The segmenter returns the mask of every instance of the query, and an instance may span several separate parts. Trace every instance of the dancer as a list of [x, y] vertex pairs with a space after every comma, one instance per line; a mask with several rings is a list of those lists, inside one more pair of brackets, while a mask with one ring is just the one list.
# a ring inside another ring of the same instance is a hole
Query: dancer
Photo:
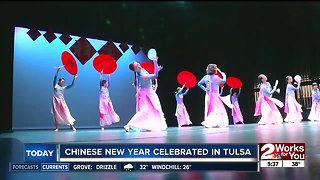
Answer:
[[[153, 79], [152, 80], [152, 89], [156, 92], [158, 87], [158, 83], [157, 78]], [[136, 100], [137, 98], [137, 94], [138, 96], [137, 91], [137, 85], [136, 76], [136, 72], [135, 75], [135, 80], [132, 84], [132, 85], [136, 90]], [[159, 65], [158, 67], [158, 71], [161, 71], [163, 68], [164, 67]], [[136, 101], [136, 112], [138, 112], [138, 101]]]
[[65, 80], [64, 78], [60, 78], [57, 84], [57, 77], [61, 67], [58, 67], [56, 73], [54, 77], [53, 85], [54, 93], [52, 101], [52, 108], [54, 119], [55, 125], [55, 129], [54, 131], [58, 132], [58, 125], [69, 125], [72, 130], [76, 132], [76, 128], [74, 126], [75, 119], [73, 118], [65, 101], [64, 96], [64, 91], [67, 89], [71, 88], [74, 84], [75, 80], [77, 77], [77, 75], [75, 75], [71, 84], [72, 85], [64, 86]]
[[312, 83], [313, 88], [312, 91], [312, 104], [309, 116], [308, 115], [308, 119], [312, 121], [312, 122], [317, 121], [319, 121], [320, 119], [320, 94], [319, 90], [318, 85], [315, 81], [314, 83]]
[[240, 123], [244, 124], [244, 122], [243, 117], [241, 112], [239, 103], [238, 102], [238, 98], [241, 92], [241, 88], [239, 88], [238, 93], [234, 91], [232, 94], [232, 92], [233, 88], [230, 89], [231, 102], [233, 105], [232, 112], [231, 112], [233, 119], [233, 121], [234, 125], [238, 123]]
[[258, 124], [278, 124], [283, 122], [283, 119], [276, 105], [277, 104], [280, 108], [283, 107], [283, 103], [280, 101], [274, 98], [272, 98], [273, 93], [277, 90], [278, 80], [276, 81], [275, 85], [272, 90], [270, 83], [268, 82], [267, 81], [267, 77], [263, 74], [258, 75], [258, 79], [260, 83], [260, 87], [259, 95], [258, 99], [256, 103], [255, 112], [254, 116], [260, 116], [261, 114], [261, 118]]
[[285, 119], [284, 118], [284, 122], [288, 122], [292, 123], [299, 122], [303, 119], [302, 114], [302, 105], [297, 102], [295, 96], [295, 91], [299, 90], [301, 81], [297, 82], [297, 87], [294, 87], [292, 83], [293, 81], [293, 80], [292, 76], [287, 76], [286, 79], [287, 83], [285, 99], [285, 104], [284, 111], [287, 115]]
[[110, 85], [110, 74], [106, 77], [108, 77], [107, 80], [103, 80], [103, 71], [101, 71], [100, 76], [100, 81], [99, 100], [99, 112], [100, 124], [101, 130], [104, 130], [104, 128], [106, 125], [110, 125], [114, 123], [116, 123], [120, 121], [120, 117], [118, 115], [115, 111], [109, 95], [109, 91], [108, 89]]
[[[221, 99], [220, 100], [219, 89], [219, 84], [224, 84], [226, 81], [226, 75], [218, 69], [216, 64], [209, 64], [206, 69], [207, 75], [206, 75], [199, 81], [197, 85], [203, 90], [206, 92], [205, 99], [205, 109], [204, 120], [201, 124], [206, 127], [224, 127], [228, 126], [229, 122], [227, 113], [224, 105]], [[220, 78], [217, 74], [218, 71], [222, 76], [222, 78]]]
[[142, 130], [147, 130], [154, 131], [165, 130], [167, 127], [166, 120], [164, 116], [158, 95], [155, 92], [152, 87], [152, 79], [157, 78], [159, 69], [158, 68], [158, 57], [153, 58], [154, 66], [154, 74], [149, 74], [146, 70], [142, 68], [140, 64], [136, 62], [130, 63], [129, 67], [130, 70], [134, 71], [135, 75], [136, 84], [136, 90], [137, 94], [136, 96], [137, 100], [137, 104], [136, 113], [131, 119], [128, 124], [124, 126], [125, 130], [128, 132], [130, 128], [136, 128]]
[[183, 94], [182, 92], [185, 86], [184, 84], [182, 87], [178, 87], [176, 92], [175, 95], [177, 104], [176, 109], [175, 116], [177, 117], [178, 127], [182, 127], [182, 125], [188, 125], [192, 124], [192, 121], [191, 123], [190, 118], [183, 101], [183, 97], [188, 93], [189, 89], [189, 87]]

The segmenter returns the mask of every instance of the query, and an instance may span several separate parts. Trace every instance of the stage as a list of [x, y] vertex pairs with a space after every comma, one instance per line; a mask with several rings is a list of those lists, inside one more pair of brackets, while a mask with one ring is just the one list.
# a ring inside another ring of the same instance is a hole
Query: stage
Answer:
[[[205, 128], [201, 126], [178, 127], [170, 127], [166, 131], [156, 132], [141, 132], [132, 130], [126, 133], [123, 128], [107, 129], [103, 130], [97, 129], [82, 129], [78, 128], [75, 132], [67, 128], [60, 128], [59, 133], [52, 130], [39, 130], [17, 131], [0, 134], [1, 150], [1, 179], [23, 179], [27, 177], [31, 179], [89, 179], [93, 180], [98, 179], [150, 179], [154, 180], [177, 179], [318, 179], [320, 176], [319, 170], [320, 166], [320, 134], [319, 130], [320, 126], [320, 122], [313, 122], [306, 121], [296, 124], [286, 123], [278, 125], [259, 125], [255, 124], [233, 125], [227, 128]], [[49, 143], [53, 144], [66, 143], [103, 143], [107, 144], [114, 143], [265, 143], [263, 142], [281, 143], [285, 142], [292, 143], [306, 143], [306, 159], [304, 168], [263, 168], [258, 172], [222, 172], [217, 171], [169, 172], [149, 172], [145, 173], [139, 172], [61, 172], [8, 172], [9, 162], [23, 162], [24, 143]]]

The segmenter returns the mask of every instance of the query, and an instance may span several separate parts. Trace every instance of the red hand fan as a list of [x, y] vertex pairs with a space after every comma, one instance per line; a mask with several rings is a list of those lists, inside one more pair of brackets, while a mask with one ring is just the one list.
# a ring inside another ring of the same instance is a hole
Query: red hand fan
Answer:
[[154, 64], [150, 62], [143, 62], [140, 64], [142, 68], [143, 68], [151, 74], [154, 74]]
[[242, 82], [239, 78], [235, 77], [228, 77], [226, 80], [226, 82], [229, 87], [237, 89], [242, 87]]
[[195, 86], [197, 82], [197, 80], [194, 74], [188, 71], [181, 71], [177, 76], [177, 80], [180, 85], [184, 85], [185, 83], [185, 87], [190, 88], [191, 88]]
[[76, 75], [78, 72], [77, 64], [74, 58], [69, 52], [65, 51], [64, 51], [61, 56], [61, 60], [63, 65], [67, 72], [68, 72], [73, 75]]
[[103, 71], [103, 74], [110, 74], [114, 72], [117, 68], [117, 64], [115, 60], [109, 55], [103, 54], [99, 54], [101, 55], [96, 56], [93, 61], [93, 65], [95, 69], [99, 72]]

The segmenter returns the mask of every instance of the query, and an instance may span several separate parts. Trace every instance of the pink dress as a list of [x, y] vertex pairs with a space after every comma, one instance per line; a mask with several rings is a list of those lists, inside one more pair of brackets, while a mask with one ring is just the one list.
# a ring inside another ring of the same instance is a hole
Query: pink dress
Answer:
[[260, 88], [259, 95], [258, 99], [256, 103], [255, 112], [254, 116], [258, 116], [261, 115], [261, 118], [258, 124], [276, 124], [283, 123], [283, 119], [276, 105], [276, 104], [281, 107], [283, 107], [283, 103], [280, 101], [274, 98], [272, 98], [271, 86], [269, 82], [265, 82], [267, 83], [261, 83]]
[[285, 119], [283, 120], [286, 122], [290, 122], [292, 123], [299, 122], [303, 119], [302, 114], [302, 105], [297, 102], [295, 96], [295, 91], [299, 89], [300, 88], [300, 84], [299, 83], [297, 87], [295, 87], [291, 84], [287, 84], [285, 102], [285, 106], [284, 111], [287, 115]]
[[320, 119], [320, 94], [319, 89], [314, 90], [313, 88], [312, 93], [312, 104], [309, 116], [308, 117], [309, 120], [314, 121], [319, 121]]
[[158, 96], [152, 87], [152, 79], [158, 76], [158, 66], [156, 61], [154, 65], [155, 69], [155, 74], [149, 74], [146, 70], [142, 69], [139, 74], [138, 72], [137, 78], [138, 82], [136, 98], [137, 98], [137, 104], [136, 113], [127, 124], [125, 127], [136, 128], [141, 130], [156, 131], [166, 130], [167, 128], [166, 120], [164, 116], [160, 102]]
[[189, 125], [193, 123], [191, 121], [189, 115], [183, 102], [183, 96], [186, 95], [189, 89], [188, 89], [183, 93], [179, 92], [174, 96], [176, 96], [176, 100], [177, 104], [175, 115], [177, 118], [178, 126], [181, 127], [183, 125]]
[[240, 94], [240, 90], [241, 92], [240, 88], [239, 91], [237, 95], [233, 96], [231, 96], [231, 102], [233, 105], [232, 111], [231, 111], [233, 119], [233, 123], [235, 124], [239, 122], [243, 123], [244, 120], [243, 119], [242, 112], [241, 114], [240, 106], [238, 102], [238, 97]]
[[112, 104], [111, 100], [109, 96], [109, 92], [107, 87], [100, 86], [99, 97], [99, 110], [100, 126], [102, 127], [108, 125], [112, 125], [110, 124], [116, 123], [120, 121], [120, 117], [118, 115], [115, 111]]
[[224, 105], [222, 100], [220, 99], [219, 90], [219, 84], [224, 84], [226, 80], [226, 76], [223, 72], [223, 79], [222, 79], [217, 75], [206, 75], [198, 82], [198, 86], [202, 89], [205, 90], [204, 83], [208, 88], [209, 86], [209, 92], [206, 92], [205, 99], [205, 103], [204, 120], [201, 124], [206, 127], [225, 127], [229, 125], [229, 121], [228, 117], [227, 112]]

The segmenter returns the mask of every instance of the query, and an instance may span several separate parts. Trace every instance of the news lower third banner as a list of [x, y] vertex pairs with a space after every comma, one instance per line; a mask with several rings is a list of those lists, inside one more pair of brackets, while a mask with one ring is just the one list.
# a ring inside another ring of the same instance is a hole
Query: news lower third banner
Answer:
[[59, 154], [57, 161], [62, 162], [116, 162], [165, 162], [252, 162], [257, 161], [258, 156], [257, 151], [257, 145], [229, 144], [122, 144], [100, 145], [79, 145], [75, 144], [69, 145], [62, 144], [58, 146]]
[[[20, 163], [9, 163], [10, 171], [144, 171], [148, 170], [159, 171], [169, 171], [208, 170], [243, 171], [259, 171], [260, 167], [259, 158], [266, 159], [265, 156], [270, 154], [269, 145], [262, 144], [264, 149], [259, 148], [259, 144], [25, 144], [24, 155], [24, 162]], [[283, 152], [288, 149], [288, 155], [290, 150], [295, 150], [296, 146], [291, 148], [284, 146]], [[275, 163], [274, 159], [269, 159], [268, 163]], [[261, 157], [261, 152], [264, 153]]]

